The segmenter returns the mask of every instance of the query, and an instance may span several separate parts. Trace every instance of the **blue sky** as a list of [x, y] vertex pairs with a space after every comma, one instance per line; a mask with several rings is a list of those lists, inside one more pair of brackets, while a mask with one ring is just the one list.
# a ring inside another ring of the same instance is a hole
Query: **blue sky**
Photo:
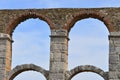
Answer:
[[96, 7], [119, 7], [120, 3], [119, 4], [119, 0], [1, 0], [0, 7], [1, 9], [5, 8], [9, 9], [13, 9], [28, 8], [70, 8], [72, 7], [77, 8]]
[[[77, 22], [71, 30], [70, 34], [69, 35], [70, 40], [69, 43], [69, 48], [68, 52], [69, 56], [68, 55], [69, 60], [68, 67], [69, 70], [79, 65], [84, 65], [89, 64], [94, 65], [106, 71], [108, 71], [108, 46], [109, 46], [108, 41], [108, 36], [109, 34], [105, 25], [100, 21], [96, 19], [90, 18], [89, 19], [85, 19]], [[33, 63], [42, 67], [43, 67], [48, 70], [49, 68], [49, 59], [50, 53], [49, 49], [50, 45], [50, 37], [49, 39], [50, 32], [49, 28], [46, 22], [42, 21], [38, 19], [30, 19], [18, 25], [13, 34], [13, 38], [14, 42], [13, 45], [13, 49], [12, 68], [13, 68], [17, 65], [19, 65], [27, 63]], [[120, 5], [120, 0], [1, 0], [0, 3], [0, 9], [23, 9], [36, 8], [40, 9], [45, 8], [91, 8], [110, 7], [119, 7]], [[45, 80], [45, 79], [42, 75], [32, 71], [27, 71], [29, 72], [24, 72], [17, 76], [14, 80]], [[71, 80], [103, 80], [103, 78], [98, 75], [94, 73], [81, 73], [77, 75]]]

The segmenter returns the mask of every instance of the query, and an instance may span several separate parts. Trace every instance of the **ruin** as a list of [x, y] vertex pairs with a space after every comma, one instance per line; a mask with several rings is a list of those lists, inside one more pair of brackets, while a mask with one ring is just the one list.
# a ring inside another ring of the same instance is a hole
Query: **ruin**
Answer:
[[[105, 80], [120, 80], [120, 33], [120, 8], [72, 8], [66, 9], [68, 8], [61, 8], [63, 9], [57, 8], [59, 9], [9, 9], [0, 10], [0, 80], [13, 80], [16, 76], [22, 72], [30, 70], [33, 70], [41, 73], [42, 74], [43, 74], [46, 79], [47, 80], [70, 80], [77, 74], [83, 72], [93, 72], [99, 74]], [[93, 65], [86, 65], [78, 66], [73, 69], [69, 71], [68, 68], [68, 40], [69, 40], [68, 36], [71, 29], [76, 22], [86, 18], [93, 18], [98, 19], [103, 22], [106, 26], [109, 32], [109, 71], [107, 72]], [[50, 38], [51, 38], [50, 43], [50, 68], [49, 70], [45, 70], [45, 69], [39, 66], [32, 64], [24, 64], [14, 67], [16, 68], [11, 69], [11, 65], [12, 61], [11, 62], [12, 54], [12, 34], [17, 26], [19, 24], [23, 21], [24, 21], [31, 18], [39, 18], [39, 19], [44, 21], [49, 25], [51, 33]]]

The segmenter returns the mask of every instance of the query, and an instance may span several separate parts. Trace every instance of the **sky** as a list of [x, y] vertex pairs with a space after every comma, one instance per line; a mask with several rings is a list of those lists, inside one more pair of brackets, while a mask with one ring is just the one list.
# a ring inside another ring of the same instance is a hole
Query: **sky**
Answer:
[[[88, 64], [96, 66], [104, 70], [104, 71], [108, 71], [108, 62], [109, 46], [108, 37], [109, 33], [104, 23], [97, 19], [90, 18], [88, 19], [84, 19], [77, 22], [76, 23], [71, 30], [69, 34], [70, 42], [69, 40], [68, 59], [68, 70], [72, 69], [77, 66], [80, 65], [84, 65]], [[38, 19], [28, 19], [18, 25], [13, 34], [13, 38], [14, 42], [12, 46], [13, 47], [12, 60], [12, 68], [13, 68], [18, 65], [24, 64], [28, 64], [32, 63], [40, 66], [47, 70], [49, 70], [49, 66], [50, 48], [50, 31], [49, 27], [47, 23]], [[26, 9], [35, 8], [39, 9], [48, 8], [92, 8], [111, 7], [120, 7], [120, 0], [1, 0], [0, 3], [0, 9]], [[18, 75], [14, 80], [46, 80], [45, 77], [37, 72], [33, 71], [27, 71], [29, 72], [24, 72]], [[85, 72], [79, 74], [72, 78], [72, 80], [103, 80], [103, 78], [97, 74], [89, 72]]]

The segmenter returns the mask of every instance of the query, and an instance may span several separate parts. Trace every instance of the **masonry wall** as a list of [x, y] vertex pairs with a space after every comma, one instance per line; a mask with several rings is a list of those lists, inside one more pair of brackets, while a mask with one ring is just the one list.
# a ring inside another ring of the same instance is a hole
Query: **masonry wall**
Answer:
[[11, 56], [11, 52], [12, 50], [11, 49], [11, 45], [12, 41], [9, 35], [2, 33], [0, 33], [0, 79], [2, 80], [6, 80], [5, 77], [6, 79], [6, 75], [11, 69], [11, 58], [12, 60]]
[[[37, 71], [44, 75], [46, 79], [47, 80], [70, 80], [77, 74], [83, 72], [93, 72], [98, 74], [106, 80], [120, 80], [120, 54], [120, 8], [85, 8], [79, 9], [81, 8], [74, 8], [68, 9], [64, 8], [66, 9], [25, 9], [13, 10], [15, 9], [9, 10], [0, 10], [0, 80], [12, 80], [19, 74], [24, 71], [31, 70]], [[95, 18], [101, 20], [106, 26], [110, 34], [109, 37], [110, 46], [109, 57], [109, 70], [108, 72], [104, 72], [103, 70], [92, 65], [87, 65], [79, 66], [69, 71], [67, 68], [68, 66], [68, 36], [71, 29], [77, 21], [84, 19], [86, 18]], [[51, 37], [50, 35], [51, 40], [50, 45], [50, 70], [48, 70], [48, 71], [43, 68], [40, 67], [33, 64], [27, 64], [15, 67], [15, 68], [11, 70], [11, 66], [12, 46], [12, 34], [17, 26], [19, 24], [29, 18], [38, 18], [44, 21], [49, 25], [51, 32]]]

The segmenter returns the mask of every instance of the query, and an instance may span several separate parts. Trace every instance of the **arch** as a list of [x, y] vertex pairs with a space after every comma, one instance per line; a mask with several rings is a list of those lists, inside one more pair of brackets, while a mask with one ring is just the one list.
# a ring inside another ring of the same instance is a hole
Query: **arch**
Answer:
[[70, 79], [79, 73], [86, 72], [92, 72], [97, 74], [104, 78], [106, 80], [107, 80], [108, 76], [107, 78], [107, 73], [105, 72], [101, 69], [91, 65], [86, 65], [82, 66], [78, 66], [71, 70], [66, 73], [67, 79], [65, 80], [72, 80]]
[[[28, 64], [32, 63], [33, 64], [37, 64], [39, 66], [44, 67], [44, 69], [49, 69], [49, 44], [47, 43], [50, 43], [48, 34], [50, 34], [50, 32], [49, 27], [46, 26], [49, 26], [45, 22], [38, 19], [38, 18], [36, 19], [29, 19], [25, 21], [18, 25], [14, 31], [13, 36], [12, 34], [12, 39], [14, 42], [12, 45], [12, 55], [13, 53], [11, 60], [12, 58], [11, 67], [13, 68], [18, 65], [24, 64]], [[42, 60], [45, 59], [44, 62], [44, 64]], [[45, 48], [48, 50], [43, 50]], [[42, 45], [44, 46], [39, 46]], [[33, 55], [34, 52], [34, 57]], [[47, 54], [42, 54], [45, 53]], [[21, 52], [22, 50], [22, 54]], [[39, 55], [41, 56], [38, 56]]]
[[[109, 54], [109, 44], [108, 37], [109, 33], [104, 23], [97, 19], [91, 18], [83, 19], [80, 21], [76, 22], [75, 27], [71, 29], [71, 31], [69, 33], [69, 40], [70, 38], [69, 45], [69, 51], [68, 62], [70, 62], [69, 67], [67, 68], [71, 69], [75, 67], [79, 64], [80, 65], [84, 65], [88, 64], [96, 66], [98, 66], [102, 69], [108, 71], [108, 63], [109, 65], [108, 60], [109, 56], [108, 52]], [[98, 53], [102, 53], [103, 54], [98, 54]], [[81, 61], [76, 61], [76, 60], [80, 60]], [[74, 55], [74, 59], [73, 57]], [[102, 56], [102, 60], [101, 58]]]
[[7, 80], [12, 80], [19, 74], [25, 71], [33, 70], [34, 71], [41, 72], [39, 73], [43, 74], [43, 75], [47, 80], [48, 75], [48, 71], [44, 69], [41, 67], [37, 66], [33, 64], [25, 64], [17, 66], [11, 70], [8, 74]]
[[103, 14], [103, 11], [101, 14], [99, 10], [99, 12], [97, 11], [83, 11], [81, 12], [77, 12], [74, 14], [72, 16], [67, 22], [68, 23], [64, 26], [65, 30], [66, 28], [69, 32], [70, 30], [76, 22], [82, 19], [89, 18], [96, 18], [103, 22], [104, 22], [104, 23], [106, 26], [109, 32], [112, 32], [116, 30], [114, 28], [111, 21], [110, 20], [109, 15], [108, 17], [106, 13]]
[[19, 24], [27, 19], [32, 18], [38, 18], [46, 22], [47, 22], [47, 23], [50, 27], [50, 29], [54, 29], [54, 26], [50, 19], [49, 19], [43, 15], [38, 13], [32, 12], [27, 12], [19, 15], [17, 15], [14, 17], [13, 18], [8, 24], [6, 27], [5, 32], [6, 33], [11, 35], [14, 30], [18, 24]]

